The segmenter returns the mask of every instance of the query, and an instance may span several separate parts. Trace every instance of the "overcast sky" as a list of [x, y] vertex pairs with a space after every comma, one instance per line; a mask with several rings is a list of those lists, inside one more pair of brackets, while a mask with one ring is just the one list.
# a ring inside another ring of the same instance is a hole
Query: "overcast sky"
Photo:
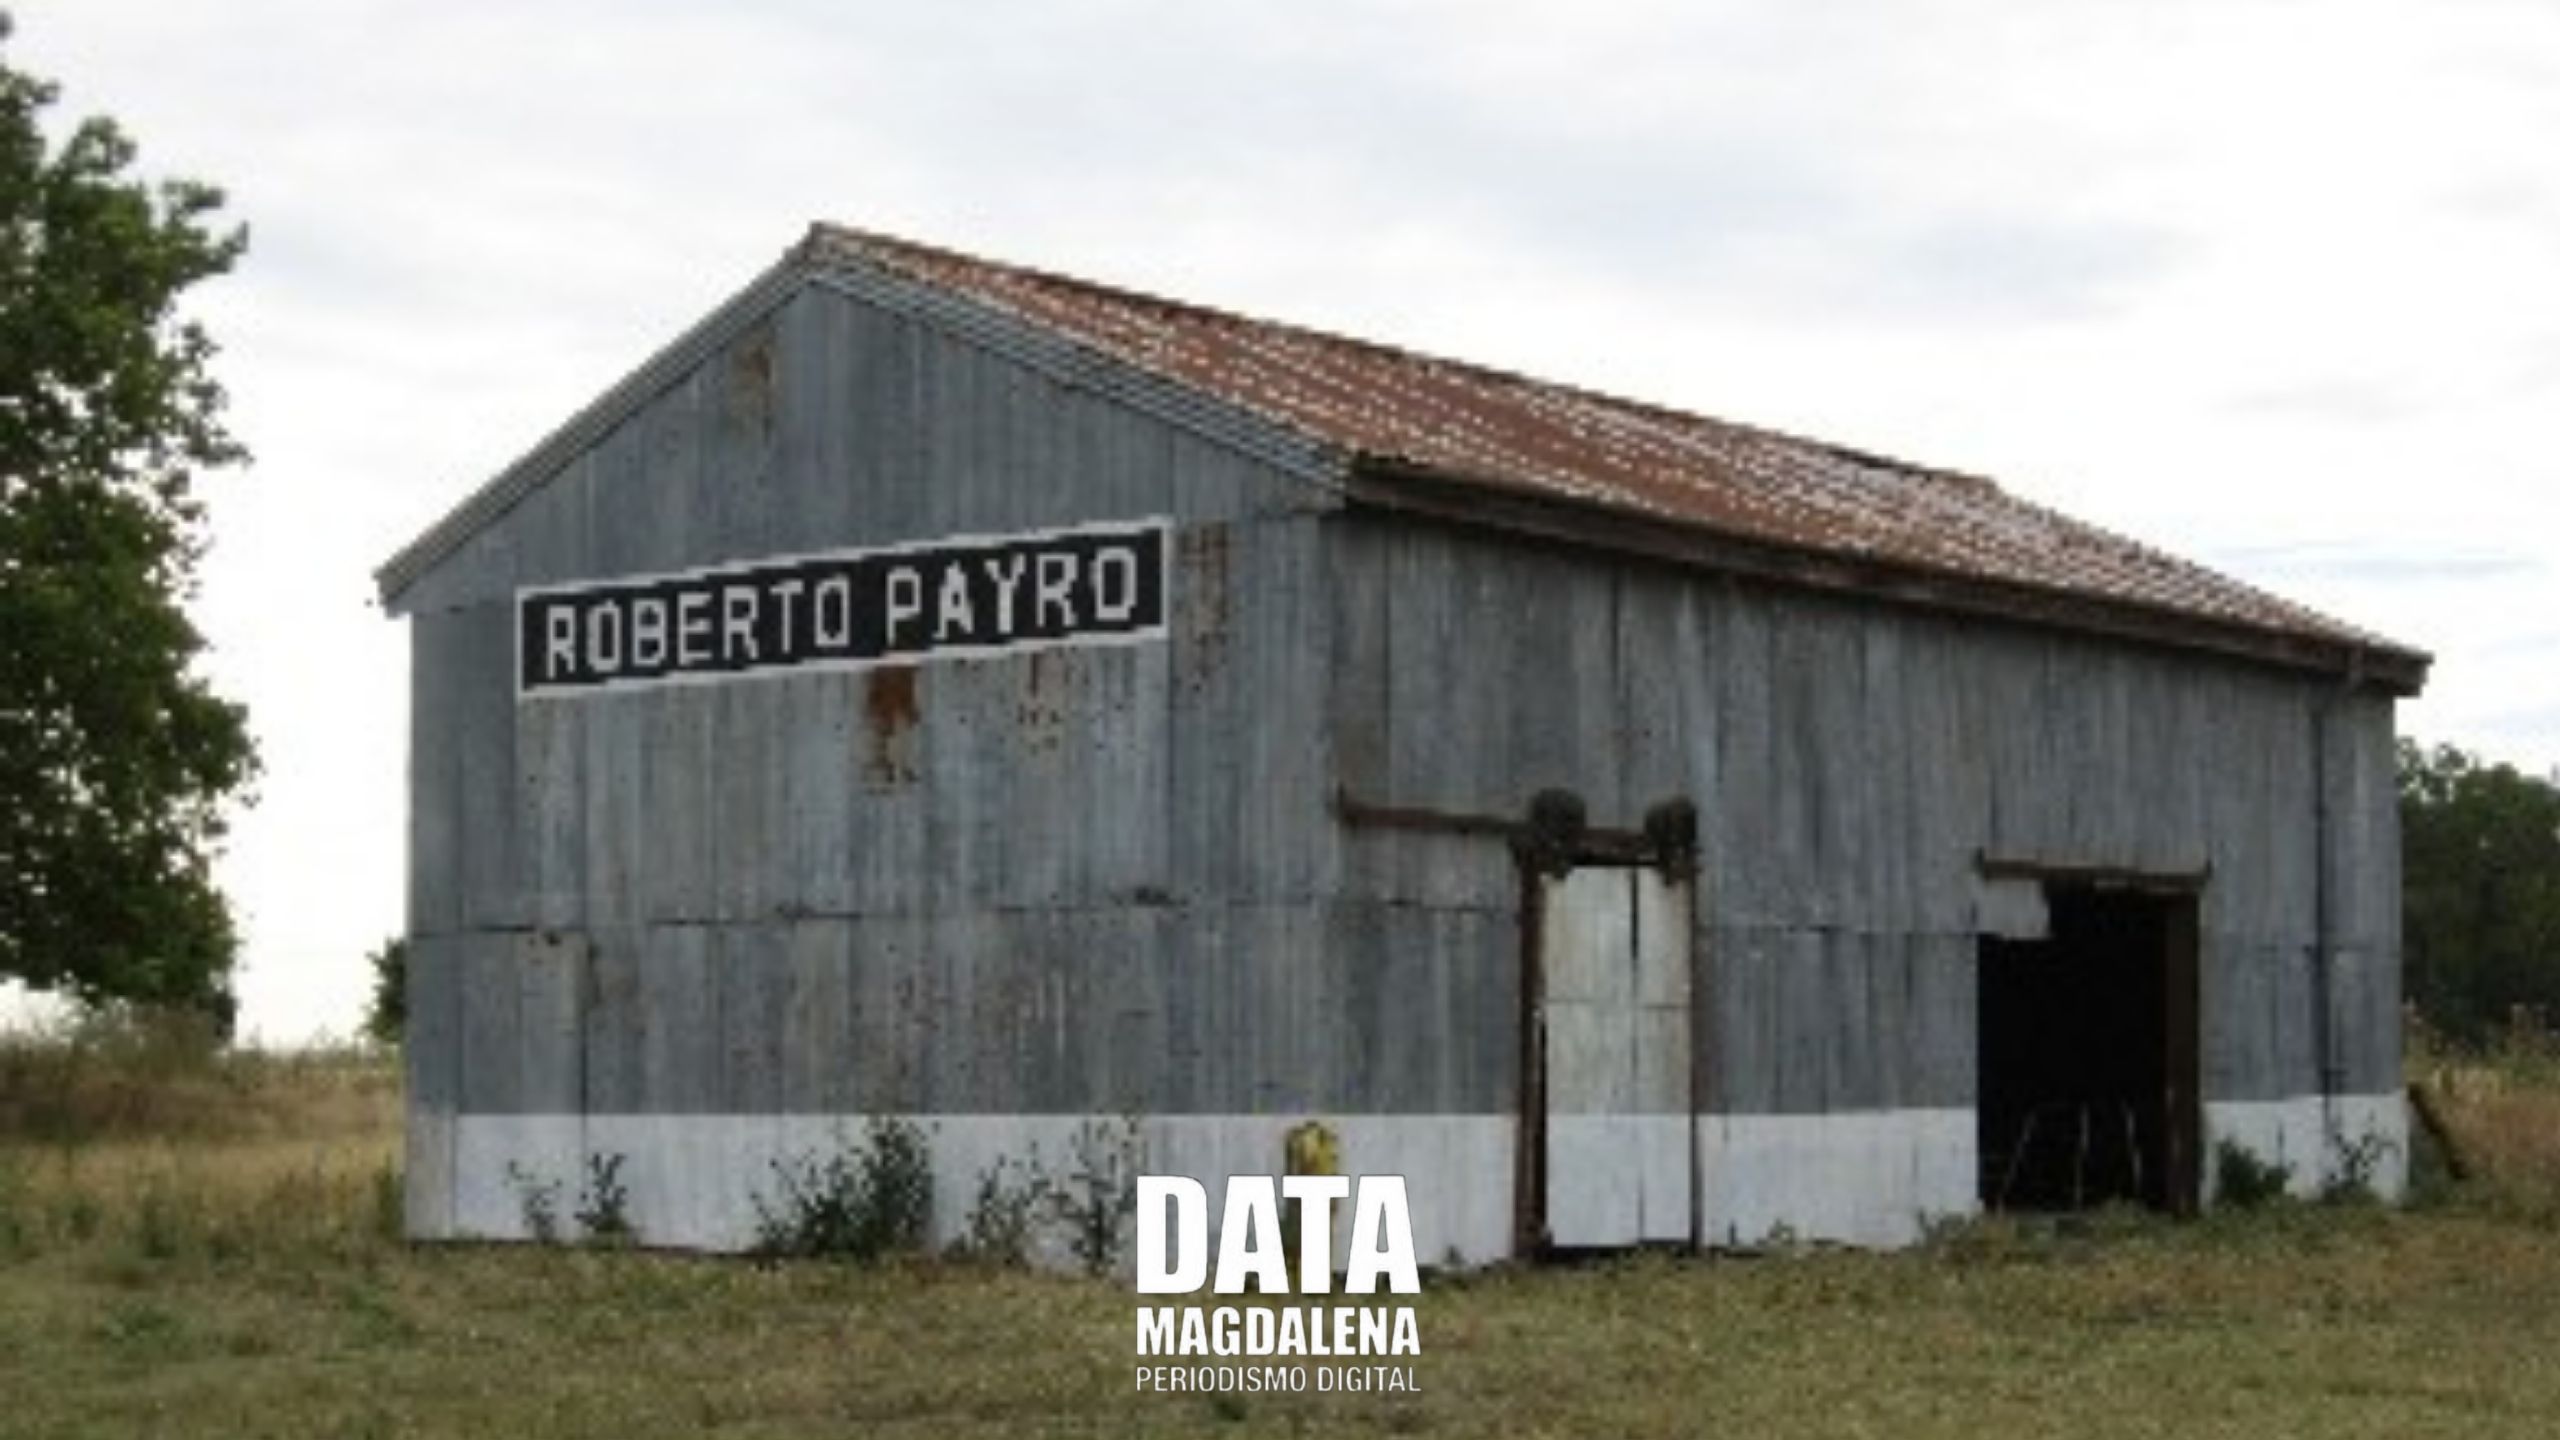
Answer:
[[2402, 728], [2547, 770], [2560, 754], [2560, 140], [2560, 7], [2545, 0], [1609, 3], [647, 3], [19, 0], [12, 63], [63, 82], [59, 116], [111, 112], [141, 141], [145, 169], [220, 182], [253, 235], [244, 267], [202, 297], [254, 467], [208, 483], [215, 541], [198, 609], [220, 686], [248, 703], [268, 771], [221, 872], [246, 918], [245, 1023], [274, 1041], [351, 1029], [365, 988], [362, 953], [401, 928], [407, 636], [372, 604], [374, 565], [825, 217], [1217, 305], [1457, 355], [1961, 469], [2236, 573], [2437, 655], [2435, 680]]

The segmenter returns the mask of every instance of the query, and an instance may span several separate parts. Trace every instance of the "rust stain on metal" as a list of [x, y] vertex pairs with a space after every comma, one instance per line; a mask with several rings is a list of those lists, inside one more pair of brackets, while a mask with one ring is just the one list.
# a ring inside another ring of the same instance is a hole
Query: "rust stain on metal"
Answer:
[[[1023, 688], [1016, 707], [1016, 722], [1026, 753], [1055, 753], [1062, 748], [1067, 700], [1072, 678], [1071, 660], [1065, 653], [1034, 652], [1025, 658]], [[1054, 668], [1062, 672], [1053, 681], [1048, 674]]]
[[809, 254], [873, 266], [1013, 315], [1097, 352], [1208, 394], [1363, 462], [1445, 477], [1493, 491], [1586, 503], [1800, 552], [2115, 602], [2264, 632], [2417, 657], [2415, 652], [2194, 564], [2011, 495], [1984, 479], [1463, 363], [1122, 290], [840, 227], [813, 230]]
[[777, 368], [775, 337], [767, 325], [743, 340], [730, 354], [724, 404], [728, 421], [743, 428], [770, 431], [774, 423]]
[[1176, 607], [1179, 636], [1177, 682], [1194, 690], [1200, 689], [1226, 664], [1231, 620], [1230, 573], [1231, 544], [1227, 526], [1205, 525], [1182, 530], [1177, 537], [1176, 565], [1179, 577], [1176, 590]]
[[871, 747], [866, 771], [875, 784], [896, 784], [914, 781], [916, 774], [913, 752], [913, 733], [921, 718], [916, 667], [910, 665], [885, 666], [867, 672], [865, 679], [865, 708]]

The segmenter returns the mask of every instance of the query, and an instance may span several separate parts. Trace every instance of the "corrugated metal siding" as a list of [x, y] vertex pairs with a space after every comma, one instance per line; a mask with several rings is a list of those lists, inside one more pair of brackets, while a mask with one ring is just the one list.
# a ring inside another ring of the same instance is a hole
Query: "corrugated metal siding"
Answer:
[[[453, 1038], [419, 1062], [420, 1104], [472, 1113], [1059, 1112], [1459, 1108], [1453, 1085], [1490, 1079], [1415, 1050], [1408, 1026], [1482, 999], [1481, 976], [1439, 964], [1429, 935], [1385, 970], [1352, 969], [1337, 933], [1393, 918], [1331, 915], [1323, 904], [1335, 862], [1321, 637], [1330, 609], [1311, 504], [1329, 503], [1301, 482], [901, 315], [812, 291], [664, 392], [411, 592], [418, 658], [412, 842], [422, 1007], [440, 1007]], [[1176, 610], [1168, 643], [517, 703], [508, 682], [512, 586], [791, 550], [1150, 513], [1177, 515]], [[527, 969], [527, 936], [556, 932], [584, 940], [579, 962]]]
[[[1328, 808], [1337, 786], [1386, 804], [1515, 814], [1539, 787], [1574, 789], [1608, 825], [1685, 794], [1703, 816], [1694, 1062], [1709, 1109], [1707, 1212], [1738, 1235], [1765, 1216], [1827, 1215], [1825, 1234], [1906, 1239], [1918, 1213], [1969, 1204], [1964, 1165], [1942, 1153], [1972, 1097], [1977, 852], [2213, 873], [2204, 908], [2204, 1058], [2210, 1096], [2277, 1107], [2317, 1087], [2312, 1047], [2314, 717], [2330, 705], [2331, 879], [2338, 961], [2331, 999], [2346, 1089], [2384, 1095], [2397, 1084], [2390, 700], [2273, 670], [2027, 627], [1977, 623], [1346, 510], [1305, 476], [892, 304], [810, 289], [713, 348], [413, 586], [411, 1214], [431, 1234], [490, 1211], [489, 1157], [633, 1124], [704, 1153], [645, 1157], [640, 1180], [669, 1239], [727, 1235], [737, 1175], [690, 1184], [787, 1130], [768, 1116], [951, 1115], [1000, 1138], [999, 1117], [1144, 1111], [1211, 1148], [1262, 1134], [1253, 1116], [1416, 1117], [1394, 1145], [1455, 1125], [1469, 1193], [1503, 1182], [1494, 1146], [1519, 1105], [1519, 880], [1505, 847], [1487, 839], [1343, 829]], [[516, 702], [510, 681], [513, 587], [803, 550], [1148, 514], [1177, 517], [1175, 613], [1167, 643]], [[1873, 1183], [1871, 1196], [1820, 1210], [1823, 1187]], [[1785, 1175], [1759, 1172], [1805, 1145], [1834, 1147]]]
[[[2212, 865], [2202, 911], [2206, 1087], [2214, 1099], [2270, 1099], [2318, 1090], [2312, 1057], [2317, 825], [2309, 736], [2321, 707], [2343, 704], [2334, 769], [2338, 1034], [2349, 1091], [2389, 1092], [2397, 1073], [2389, 700], [2235, 663], [2204, 661], [2027, 628], [1973, 624], [1653, 569], [1607, 568], [1453, 529], [1341, 520], [1334, 527], [1337, 752], [1346, 784], [1377, 804], [1516, 815], [1536, 789], [1562, 786], [1586, 797], [1596, 823], [1633, 825], [1652, 802], [1685, 793], [1700, 806], [1705, 874], [1699, 909], [1712, 995], [1702, 1006], [1707, 1092], [1730, 1113], [1962, 1106], [1972, 1099], [1978, 853], [2172, 873]], [[1345, 887], [1353, 901], [1461, 916], [1510, 911], [1518, 887], [1507, 852], [1483, 840], [1367, 829], [1345, 840]], [[1488, 933], [1478, 963], [1495, 966], [1515, 941]]]

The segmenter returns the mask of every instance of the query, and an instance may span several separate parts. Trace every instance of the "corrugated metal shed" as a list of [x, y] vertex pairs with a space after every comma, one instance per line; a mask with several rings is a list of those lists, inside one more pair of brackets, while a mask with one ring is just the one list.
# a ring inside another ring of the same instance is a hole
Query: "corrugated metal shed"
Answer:
[[[1139, 1113], [1152, 1165], [1209, 1178], [1259, 1171], [1305, 1120], [1337, 1122], [1347, 1171], [1412, 1176], [1422, 1253], [1482, 1259], [1638, 1239], [1745, 1245], [1771, 1234], [1906, 1244], [1937, 1218], [2080, 1189], [2092, 1125], [2121, 1164], [2102, 1191], [2179, 1209], [2210, 1199], [2199, 1157], [2229, 1139], [2323, 1184], [2355, 1146], [2402, 1157], [2393, 707], [2425, 657], [2008, 497], [1992, 485], [1514, 377], [823, 227], [384, 566], [385, 594], [412, 627], [408, 1216], [419, 1236], [523, 1235], [518, 1182], [624, 1156], [633, 1217], [653, 1244], [742, 1245], [777, 1162], [886, 1116], [934, 1136], [938, 1227], [949, 1234], [992, 1161], [1069, 1154], [1090, 1121]], [[1162, 525], [1165, 624], [1144, 642], [933, 655], [576, 690], [521, 684], [537, 601], [803, 558], [1122, 527]]]

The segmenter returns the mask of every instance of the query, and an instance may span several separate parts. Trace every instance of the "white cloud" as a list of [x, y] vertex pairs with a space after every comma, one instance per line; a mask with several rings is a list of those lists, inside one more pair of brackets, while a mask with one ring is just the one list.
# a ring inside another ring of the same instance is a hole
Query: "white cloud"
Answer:
[[2560, 399], [2560, 176], [2543, 152], [2560, 127], [2560, 11], [2484, 0], [1541, 4], [1444, 0], [1296, 5], [375, 3], [245, 0], [217, 7], [90, 0], [21, 10], [15, 60], [66, 82], [67, 109], [112, 111], [142, 140], [147, 167], [223, 181], [255, 232], [248, 265], [207, 297], [256, 471], [212, 485], [217, 541], [202, 607], [222, 681], [250, 702], [271, 772], [223, 873], [249, 915], [248, 1018], [280, 1036], [353, 1023], [365, 950], [399, 925], [405, 639], [369, 605], [371, 566], [824, 216], [1519, 368], [1995, 475], [2036, 497], [2203, 557], [2440, 654], [2436, 683], [2404, 723], [2544, 767], [2560, 761], [2560, 553], [2548, 419]]

